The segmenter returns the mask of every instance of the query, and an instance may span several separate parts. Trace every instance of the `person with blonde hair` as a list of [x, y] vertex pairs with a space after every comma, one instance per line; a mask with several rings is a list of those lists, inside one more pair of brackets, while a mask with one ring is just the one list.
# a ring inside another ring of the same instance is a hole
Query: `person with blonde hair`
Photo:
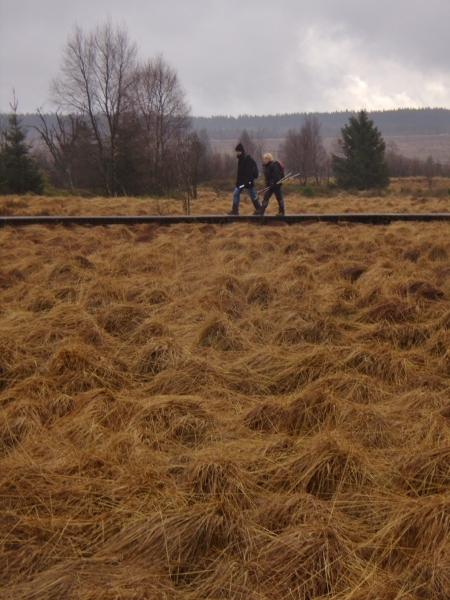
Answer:
[[270, 153], [265, 153], [263, 156], [263, 164], [266, 187], [268, 188], [264, 195], [261, 209], [256, 213], [263, 215], [269, 203], [271, 197], [274, 193], [278, 203], [278, 211], [277, 216], [285, 216], [285, 211], [284, 200], [282, 195], [281, 188], [282, 184], [278, 183], [283, 177], [283, 168], [280, 162], [274, 159], [273, 155]]

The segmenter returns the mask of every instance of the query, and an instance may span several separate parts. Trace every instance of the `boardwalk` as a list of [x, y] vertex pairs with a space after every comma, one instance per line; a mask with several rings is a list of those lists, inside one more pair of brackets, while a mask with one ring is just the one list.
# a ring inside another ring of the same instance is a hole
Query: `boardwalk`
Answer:
[[425, 222], [450, 220], [450, 213], [304, 213], [302, 214], [288, 214], [283, 217], [277, 217], [273, 215], [262, 216], [244, 215], [235, 216], [211, 214], [191, 215], [145, 215], [69, 216], [65, 215], [13, 216], [0, 217], [0, 226], [20, 226], [41, 224], [46, 225], [52, 224], [102, 226], [111, 225], [126, 225], [149, 224], [168, 225], [185, 223], [190, 224], [224, 224], [240, 222], [251, 222], [264, 225], [268, 225], [281, 222], [288, 224], [318, 222], [328, 222], [333, 223], [346, 222], [372, 224], [387, 224], [394, 221], [420, 221]]

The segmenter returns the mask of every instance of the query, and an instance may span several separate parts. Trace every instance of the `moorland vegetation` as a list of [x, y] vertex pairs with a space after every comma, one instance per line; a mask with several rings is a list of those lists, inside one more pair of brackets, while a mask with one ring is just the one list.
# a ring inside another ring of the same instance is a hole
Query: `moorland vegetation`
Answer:
[[[307, 223], [288, 226], [281, 220], [268, 227], [256, 224], [86, 227], [36, 226], [0, 228], [0, 599], [154, 600], [243, 599], [442, 600], [450, 588], [450, 350], [450, 245], [447, 222], [377, 225]], [[426, 181], [395, 182], [381, 195], [359, 192], [309, 198], [291, 189], [286, 198], [287, 211], [373, 210], [389, 212], [447, 211], [449, 195], [428, 193]], [[1, 214], [100, 214], [180, 211], [176, 200], [6, 196], [0, 200]], [[230, 201], [211, 190], [201, 190], [194, 212], [225, 212]]]

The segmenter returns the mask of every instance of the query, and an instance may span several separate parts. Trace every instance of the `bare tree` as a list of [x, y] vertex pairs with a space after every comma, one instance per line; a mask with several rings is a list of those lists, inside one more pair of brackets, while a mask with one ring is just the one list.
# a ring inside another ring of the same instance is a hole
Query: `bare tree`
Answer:
[[290, 129], [283, 143], [281, 144], [280, 151], [282, 158], [288, 170], [300, 174], [304, 184], [306, 184], [307, 176], [307, 156], [304, 151], [304, 140], [302, 135], [294, 129]]
[[176, 147], [175, 160], [177, 175], [178, 186], [181, 191], [183, 200], [183, 209], [186, 214], [190, 214], [190, 204], [191, 200], [196, 199], [201, 170], [206, 156], [206, 148], [198, 133], [194, 131], [182, 137], [178, 142]]
[[85, 34], [79, 26], [75, 27], [64, 50], [60, 75], [52, 83], [53, 97], [60, 109], [76, 113], [86, 118], [89, 123], [93, 140], [96, 144], [100, 169], [106, 190], [109, 195], [117, 195], [120, 185], [117, 178], [119, 154], [118, 141], [124, 116], [130, 108], [131, 97], [130, 93], [136, 66], [136, 45], [130, 42], [128, 34], [124, 27], [114, 27], [110, 21]]
[[172, 162], [175, 152], [177, 143], [190, 128], [191, 124], [188, 105], [185, 99], [185, 94], [178, 79], [177, 74], [160, 55], [155, 60], [150, 60], [136, 70], [133, 89], [133, 104], [135, 117], [141, 133], [152, 187], [158, 191], [169, 191], [173, 175]]
[[312, 175], [313, 175], [316, 185], [319, 185], [321, 179], [324, 175], [325, 167], [327, 160], [327, 156], [320, 133], [321, 126], [316, 116], [308, 115], [302, 128], [305, 130], [305, 134], [309, 151], [309, 161]]
[[257, 154], [257, 147], [255, 143], [247, 130], [248, 129], [244, 129], [241, 134], [239, 141], [241, 142], [244, 147], [246, 153], [250, 155], [254, 158]]
[[406, 176], [410, 174], [410, 169], [409, 160], [402, 156], [399, 149], [397, 144], [392, 140], [386, 143], [386, 151], [385, 155], [391, 176], [395, 177], [399, 177]]
[[293, 129], [289, 130], [286, 138], [281, 147], [281, 153], [288, 169], [299, 173], [302, 179], [304, 185], [306, 185], [308, 177], [313, 177], [316, 184], [319, 184], [322, 177], [326, 176], [328, 159], [320, 133], [320, 124], [315, 116], [308, 115], [299, 131]]
[[52, 158], [53, 166], [54, 171], [59, 174], [62, 186], [72, 191], [74, 187], [74, 166], [76, 155], [77, 145], [79, 141], [81, 118], [79, 115], [73, 115], [63, 116], [57, 113], [54, 116], [55, 122], [49, 125], [48, 120], [40, 109], [37, 111], [41, 121], [41, 127], [35, 127], [45, 144]]
[[265, 153], [267, 138], [266, 129], [258, 128], [253, 136], [253, 143], [255, 147], [257, 155], [253, 158], [260, 160], [259, 161], [260, 166], [262, 167], [263, 161], [263, 154]]

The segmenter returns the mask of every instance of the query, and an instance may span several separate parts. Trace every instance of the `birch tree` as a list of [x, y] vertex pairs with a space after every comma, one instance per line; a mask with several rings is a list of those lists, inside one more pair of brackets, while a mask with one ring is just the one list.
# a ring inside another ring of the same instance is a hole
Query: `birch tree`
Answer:
[[89, 127], [93, 143], [96, 147], [97, 165], [103, 179], [105, 190], [108, 195], [116, 195], [122, 191], [118, 178], [119, 148], [119, 138], [124, 117], [131, 105], [131, 91], [136, 69], [136, 45], [130, 41], [127, 31], [123, 26], [114, 26], [109, 20], [106, 24], [97, 26], [86, 34], [79, 25], [75, 27], [67, 42], [63, 55], [59, 76], [52, 83], [53, 98], [59, 109], [82, 116]]
[[180, 139], [184, 139], [185, 135], [191, 127], [191, 121], [189, 115], [189, 109], [185, 97], [185, 93], [179, 81], [176, 71], [159, 55], [154, 60], [149, 60], [136, 70], [133, 92], [134, 114], [142, 137], [151, 186], [158, 192], [168, 192], [173, 181], [177, 181], [175, 162], [176, 149]]

